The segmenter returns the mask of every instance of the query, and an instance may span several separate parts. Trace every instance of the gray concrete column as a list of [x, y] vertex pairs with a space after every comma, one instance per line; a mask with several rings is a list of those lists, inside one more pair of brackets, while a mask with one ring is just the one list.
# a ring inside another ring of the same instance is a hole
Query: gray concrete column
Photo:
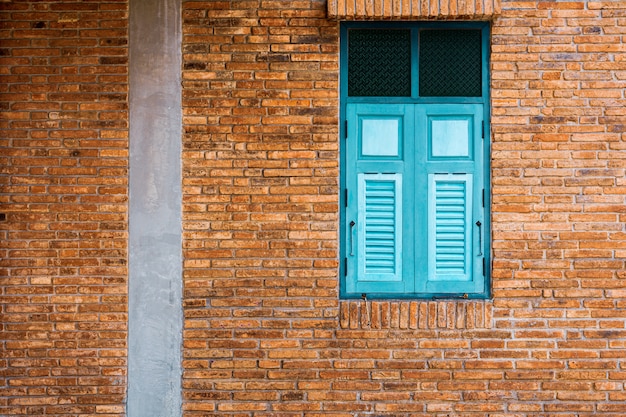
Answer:
[[182, 304], [182, 226], [181, 153], [182, 118], [181, 99], [181, 0], [130, 0], [130, 97], [130, 176], [129, 239], [129, 316], [127, 417], [177, 417], [182, 415], [181, 384]]

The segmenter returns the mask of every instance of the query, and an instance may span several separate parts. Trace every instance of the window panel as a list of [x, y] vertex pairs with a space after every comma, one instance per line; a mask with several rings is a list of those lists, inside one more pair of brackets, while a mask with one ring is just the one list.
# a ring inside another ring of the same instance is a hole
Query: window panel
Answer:
[[402, 184], [402, 178], [400, 174], [359, 174], [359, 199], [362, 203], [358, 224], [359, 258], [359, 280], [366, 281], [400, 281], [402, 274], [402, 235], [400, 226], [402, 222], [402, 200], [401, 196]]

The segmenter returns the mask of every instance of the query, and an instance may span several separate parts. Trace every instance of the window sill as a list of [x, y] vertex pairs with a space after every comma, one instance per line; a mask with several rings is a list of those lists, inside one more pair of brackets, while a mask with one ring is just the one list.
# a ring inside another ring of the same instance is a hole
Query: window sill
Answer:
[[344, 300], [340, 302], [340, 328], [345, 329], [387, 329], [428, 330], [493, 329], [493, 303], [489, 300], [480, 300], [448, 299], [435, 301], [421, 300], [404, 301], [400, 300], [378, 301], [362, 300]]

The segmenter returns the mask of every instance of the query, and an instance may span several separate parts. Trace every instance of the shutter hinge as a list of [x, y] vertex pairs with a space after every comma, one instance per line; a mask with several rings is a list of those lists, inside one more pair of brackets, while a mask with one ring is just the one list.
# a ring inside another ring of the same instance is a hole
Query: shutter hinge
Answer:
[[482, 275], [485, 276], [486, 276], [486, 264], [484, 256], [482, 259]]
[[481, 123], [481, 131], [482, 139], [486, 138], [485, 137], [485, 124], [484, 119]]
[[484, 209], [485, 205], [485, 190], [483, 187], [482, 192], [482, 206]]
[[[346, 209], [348, 206], [348, 189], [346, 188], [344, 192], [344, 196], [345, 202], [344, 202]], [[484, 207], [484, 204], [483, 205]]]
[[345, 120], [344, 125], [344, 138], [348, 139], [348, 122], [349, 121]]
[[347, 257], [345, 258], [344, 259], [344, 276], [347, 276], [348, 274], [348, 261]]

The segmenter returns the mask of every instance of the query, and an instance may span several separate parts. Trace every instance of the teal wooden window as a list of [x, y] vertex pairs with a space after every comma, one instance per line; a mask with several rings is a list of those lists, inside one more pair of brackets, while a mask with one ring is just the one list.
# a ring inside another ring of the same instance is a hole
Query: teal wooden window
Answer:
[[[398, 24], [346, 23], [342, 27], [341, 115], [342, 119], [341, 174], [342, 197], [341, 236], [342, 276], [341, 293], [342, 297], [393, 298], [484, 298], [489, 296], [489, 167], [487, 54], [488, 26], [481, 24], [431, 24], [409, 23]], [[379, 60], [384, 61], [384, 69], [368, 68], [376, 65]], [[371, 42], [372, 53], [366, 53]], [[396, 55], [387, 51], [402, 51]]]

